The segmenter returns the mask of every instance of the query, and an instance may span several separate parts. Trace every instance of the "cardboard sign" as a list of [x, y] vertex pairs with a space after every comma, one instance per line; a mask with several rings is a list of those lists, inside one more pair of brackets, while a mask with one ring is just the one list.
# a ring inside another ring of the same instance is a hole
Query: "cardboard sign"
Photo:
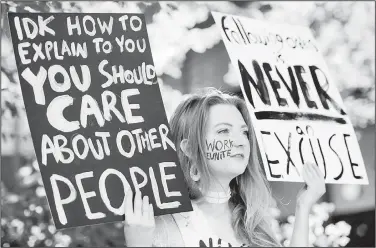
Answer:
[[242, 92], [247, 104], [252, 119], [260, 149], [267, 178], [271, 181], [287, 181], [302, 182], [301, 172], [303, 164], [308, 161], [316, 163], [324, 174], [326, 183], [368, 184], [368, 179], [357, 139], [339, 93], [329, 75], [328, 69], [309, 29], [303, 27], [268, 23], [243, 17], [233, 16], [214, 12], [212, 13], [237, 74]]
[[124, 219], [125, 192], [132, 193], [139, 188], [143, 195], [147, 195], [154, 207], [155, 215], [159, 215], [192, 210], [184, 179], [170, 134], [170, 130], [164, 108], [154, 66], [144, 18], [141, 14], [18, 13], [9, 13], [9, 21], [22, 92], [34, 146], [52, 215], [57, 229], [125, 220]]

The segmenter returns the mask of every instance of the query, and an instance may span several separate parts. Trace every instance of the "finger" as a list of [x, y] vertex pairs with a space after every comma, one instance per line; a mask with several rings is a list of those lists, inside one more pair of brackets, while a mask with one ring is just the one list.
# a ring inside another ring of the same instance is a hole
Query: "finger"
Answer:
[[129, 188], [129, 190], [125, 192], [125, 217], [126, 219], [133, 215], [133, 193]]
[[317, 170], [316, 172], [317, 165], [314, 163], [310, 163], [310, 167], [309, 165], [310, 171], [314, 174], [312, 175], [317, 175]]
[[315, 173], [315, 185], [317, 185], [319, 187], [318, 190], [321, 188], [321, 189], [324, 193], [326, 191], [325, 186], [325, 179], [324, 175], [318, 167], [317, 165], [314, 165], [312, 168], [313, 173]]
[[321, 173], [317, 165], [318, 164], [311, 164], [309, 167], [311, 175], [316, 182], [321, 179]]
[[141, 192], [138, 190], [137, 189], [134, 201], [134, 214], [136, 218], [140, 218], [142, 215], [142, 207]]
[[147, 220], [149, 217], [149, 198], [148, 196], [144, 196], [143, 198], [142, 207], [142, 215], [145, 220]]
[[310, 169], [309, 169], [312, 179], [312, 184], [311, 185], [317, 189], [315, 190], [319, 190], [318, 186], [319, 187], [325, 185], [325, 181], [324, 176], [321, 172], [317, 165], [316, 164], [312, 164], [310, 167], [309, 165]]
[[313, 172], [313, 168], [314, 164], [312, 162], [308, 162], [306, 165], [307, 172], [308, 172], [311, 176]]
[[310, 185], [315, 185], [319, 179], [318, 176], [315, 171], [314, 168], [315, 165], [312, 165], [308, 166], [307, 170], [308, 176], [310, 179]]
[[149, 218], [150, 222], [152, 225], [153, 227], [155, 224], [155, 219], [153, 205], [151, 204], [149, 204]]
[[319, 166], [316, 165], [313, 167], [315, 172], [316, 172], [318, 177], [324, 179], [324, 175], [320, 169]]
[[306, 166], [308, 165], [303, 165], [302, 172], [301, 172], [304, 182], [308, 183], [307, 182], [308, 179], [307, 172]]
[[314, 180], [309, 167], [311, 166], [309, 164], [305, 164], [303, 170], [303, 178], [307, 185], [310, 186], [312, 185], [313, 180]]

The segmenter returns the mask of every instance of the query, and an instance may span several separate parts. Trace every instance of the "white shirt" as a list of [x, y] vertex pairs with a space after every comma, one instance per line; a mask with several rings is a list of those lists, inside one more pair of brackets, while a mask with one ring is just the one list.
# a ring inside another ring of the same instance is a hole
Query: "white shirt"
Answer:
[[245, 244], [235, 243], [230, 244], [216, 235], [214, 233], [208, 224], [206, 218], [204, 214], [194, 202], [192, 202], [193, 210], [192, 212], [187, 212], [172, 214], [173, 217], [179, 229], [186, 247], [245, 247]]

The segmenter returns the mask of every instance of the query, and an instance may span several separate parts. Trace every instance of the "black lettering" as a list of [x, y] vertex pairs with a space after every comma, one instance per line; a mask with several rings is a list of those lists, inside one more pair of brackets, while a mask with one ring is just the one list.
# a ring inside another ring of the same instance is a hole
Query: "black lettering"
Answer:
[[221, 152], [219, 152], [217, 153], [218, 159], [216, 160], [222, 160], [222, 156]]
[[222, 26], [222, 28], [228, 40], [231, 42], [231, 40], [230, 40], [226, 31], [227, 30], [230, 28], [225, 27], [224, 22], [226, 18], [226, 16], [223, 16], [221, 20]]
[[294, 67], [298, 81], [301, 87], [302, 92], [305, 99], [308, 107], [311, 108], [318, 108], [315, 102], [310, 99], [309, 88], [308, 84], [304, 80], [302, 76], [303, 73], [305, 73], [305, 71], [303, 67], [301, 66], [294, 66]]
[[225, 152], [227, 151], [222, 151], [221, 154], [221, 158], [222, 160], [225, 156]]
[[345, 111], [339, 106], [339, 104], [334, 101], [322, 87], [322, 86], [319, 81], [317, 76], [316, 71], [321, 71], [324, 76], [326, 81], [325, 84], [328, 85], [328, 81], [326, 76], [323, 72], [322, 70], [315, 66], [309, 66], [313, 81], [317, 92], [319, 97], [322, 104], [325, 109], [329, 110], [329, 107], [327, 101], [331, 102], [331, 103], [335, 109], [336, 110], [342, 115], [346, 115]]
[[218, 160], [218, 153], [214, 153], [213, 156], [213, 160]]
[[215, 153], [210, 152], [206, 153], [206, 158], [209, 160], [221, 160], [231, 155], [230, 151], [232, 150], [223, 150], [225, 151], [213, 152]]
[[[311, 149], [312, 154], [314, 158], [316, 165], [318, 165], [318, 161], [317, 161], [316, 157], [312, 143], [311, 139], [309, 136], [309, 141]], [[313, 135], [313, 131], [311, 126], [307, 125], [306, 129], [308, 136], [311, 134]]]
[[245, 45], [246, 43], [246, 41], [239, 27], [239, 26], [234, 17], [233, 16], [233, 20], [235, 24], [236, 25], [239, 32], [244, 42]]
[[213, 246], [213, 242], [212, 238], [209, 238], [209, 247], [215, 247]]
[[204, 244], [203, 240], [200, 240], [199, 243], [199, 247], [207, 247], [205, 243]]
[[209, 150], [214, 151], [214, 149], [215, 139], [214, 142], [210, 143], [209, 144], [207, 140], [205, 141], [206, 143], [206, 149]]
[[361, 179], [364, 177], [355, 175], [354, 168], [352, 167], [357, 166], [359, 165], [357, 164], [352, 162], [352, 161], [349, 151], [347, 143], [346, 137], [348, 137], [351, 135], [347, 134], [342, 135], [344, 136], [344, 140], [346, 147], [347, 152], [349, 159], [352, 171], [353, 177], [356, 179]]
[[324, 179], [326, 179], [327, 174], [326, 163], [325, 158], [323, 154], [323, 153], [319, 139], [317, 139], [318, 144], [320, 151], [323, 161], [324, 171]]
[[277, 101], [280, 107], [281, 106], [288, 106], [286, 99], [281, 97], [280, 96], [277, 90], [281, 88], [280, 83], [272, 78], [270, 74], [270, 71], [272, 71], [272, 69], [269, 63], [263, 63], [263, 67], [264, 71], [268, 78], [273, 90], [276, 97]]
[[[299, 142], [299, 152], [301, 160], [301, 163], [304, 164], [304, 161], [302, 153], [302, 144], [304, 137], [302, 137]], [[300, 135], [305, 135], [301, 128], [298, 125], [296, 128], [297, 133]]]
[[242, 24], [240, 20], [238, 20], [239, 24], [241, 27], [244, 33], [245, 34], [249, 44], [250, 43], [251, 43], [249, 39], [249, 36], [247, 35], [243, 25]]
[[238, 37], [238, 33], [232, 30], [231, 32], [233, 40], [237, 41], [235, 42], [239, 44], [240, 44], [239, 40], [235, 37]]
[[226, 149], [230, 148], [228, 146], [228, 140], [224, 140], [224, 145], [225, 149]]
[[340, 156], [338, 154], [333, 148], [331, 144], [332, 138], [337, 134], [334, 134], [330, 137], [329, 142], [329, 146], [331, 149], [336, 155], [341, 165], [341, 170], [340, 174], [336, 177], [335, 176], [334, 180], [338, 180], [342, 177], [344, 169], [342, 161], [340, 158]]
[[300, 98], [298, 92], [296, 81], [294, 76], [293, 71], [291, 67], [288, 67], [288, 70], [291, 82], [291, 89], [279, 71], [277, 67], [276, 70], [276, 71], [286, 88], [290, 94], [295, 104], [299, 107], [300, 103]]
[[[223, 146], [223, 143], [220, 141], [216, 141], [215, 143], [215, 147], [217, 151], [218, 151], [222, 150]], [[220, 146], [217, 145], [220, 144]]]
[[[291, 38], [290, 36], [286, 38], [286, 42], [290, 47], [295, 49], [296, 48], [296, 44], [297, 42], [296, 37], [294, 40], [292, 36]], [[292, 41], [293, 43], [292, 44], [288, 41]]]
[[270, 106], [270, 102], [269, 95], [267, 88], [265, 84], [264, 77], [261, 68], [257, 62], [257, 61], [253, 60], [252, 63], [257, 79], [257, 84], [255, 81], [250, 75], [242, 63], [238, 59], [238, 65], [242, 79], [242, 82], [246, 97], [249, 103], [254, 107], [254, 104], [252, 96], [251, 88], [249, 83], [251, 83], [260, 97], [263, 103]]
[[[269, 170], [271, 177], [276, 178], [281, 178], [281, 175], [272, 174], [274, 173], [272, 172], [270, 164], [279, 164], [279, 161], [277, 160], [270, 160], [269, 161], [268, 156], [269, 155], [265, 154], [267, 159], [268, 165]], [[270, 132], [266, 131], [261, 131], [262, 134], [270, 135]]]
[[290, 155], [291, 141], [291, 133], [289, 133], [288, 142], [288, 148], [286, 149], [283, 144], [279, 138], [276, 133], [275, 134], [274, 132], [275, 136], [279, 142], [285, 152], [287, 156], [287, 175], [289, 175], [290, 169], [289, 171], [290, 167], [290, 161], [291, 163], [295, 168], [299, 176], [300, 176], [300, 175], [297, 169], [296, 168], [296, 167], [292, 160]]

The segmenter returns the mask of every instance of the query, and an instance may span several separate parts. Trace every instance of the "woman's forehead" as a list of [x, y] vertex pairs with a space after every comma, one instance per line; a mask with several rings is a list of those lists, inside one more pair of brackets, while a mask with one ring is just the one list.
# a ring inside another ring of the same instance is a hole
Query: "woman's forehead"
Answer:
[[245, 122], [242, 115], [238, 109], [233, 105], [227, 104], [219, 104], [212, 106], [209, 110], [208, 127], [212, 127], [221, 123], [227, 123], [231, 125], [241, 125], [245, 124]]

